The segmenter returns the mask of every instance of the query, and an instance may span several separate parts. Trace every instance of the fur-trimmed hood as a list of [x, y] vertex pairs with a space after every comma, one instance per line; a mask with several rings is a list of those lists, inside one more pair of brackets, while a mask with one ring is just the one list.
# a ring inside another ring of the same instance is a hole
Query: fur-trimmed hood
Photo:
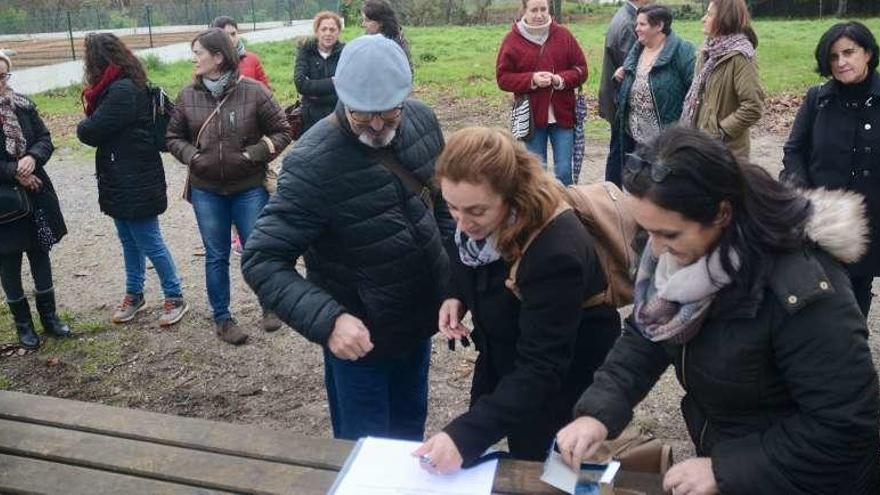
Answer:
[[820, 247], [843, 263], [855, 263], [865, 254], [868, 248], [870, 231], [864, 199], [860, 194], [849, 191], [820, 188], [802, 191], [811, 203], [813, 210], [805, 228], [806, 237], [817, 243]]

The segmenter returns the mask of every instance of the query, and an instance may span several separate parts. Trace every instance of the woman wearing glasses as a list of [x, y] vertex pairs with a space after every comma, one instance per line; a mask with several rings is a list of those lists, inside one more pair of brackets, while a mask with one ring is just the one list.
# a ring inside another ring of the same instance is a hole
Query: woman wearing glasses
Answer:
[[[454, 294], [443, 302], [439, 317], [439, 332], [449, 340], [471, 335], [479, 352], [474, 373], [469, 411], [455, 419], [414, 453], [430, 461], [422, 465], [432, 472], [445, 474], [470, 464], [488, 448], [506, 436], [511, 454], [518, 459], [543, 461], [556, 431], [570, 420], [573, 404], [591, 382], [593, 374], [620, 333], [620, 321], [616, 308], [605, 305], [583, 307], [588, 298], [605, 290], [606, 282], [594, 250], [594, 241], [566, 201], [563, 186], [542, 168], [538, 158], [504, 130], [471, 127], [454, 133], [449, 139], [437, 163], [436, 179], [456, 224], [455, 240], [448, 245]], [[467, 310], [472, 314], [474, 334], [461, 322]], [[515, 272], [511, 271], [514, 260], [519, 260]], [[517, 293], [508, 288], [515, 282]]]
[[514, 93], [519, 99], [528, 98], [530, 110], [531, 132], [524, 140], [528, 149], [539, 156], [543, 162], [547, 164], [547, 143], [551, 143], [553, 158], [553, 170], [559, 181], [566, 185], [572, 184], [576, 179], [573, 175], [572, 162], [574, 135], [576, 97], [575, 90], [587, 80], [587, 64], [582, 49], [572, 34], [564, 27], [556, 23], [550, 16], [548, 0], [522, 0], [523, 15], [512, 27], [500, 46], [496, 63], [496, 78], [500, 90]]
[[804, 194], [773, 180], [762, 167], [739, 163], [722, 143], [692, 128], [673, 127], [628, 158], [623, 180], [633, 216], [649, 235], [636, 276], [634, 311], [608, 356], [574, 409], [578, 418], [556, 434], [561, 453], [573, 467], [595, 452], [601, 441], [617, 436], [633, 417], [633, 408], [644, 398], [671, 363], [686, 394], [680, 406], [697, 456], [674, 465], [664, 477], [664, 490], [679, 494], [770, 494], [819, 493], [876, 494], [880, 488], [880, 439], [877, 428], [880, 412], [877, 377], [867, 343], [866, 323], [858, 308], [845, 270], [840, 263], [859, 258], [865, 247], [866, 224], [857, 194], [821, 191]]
[[22, 254], [27, 254], [35, 289], [35, 303], [44, 330], [48, 335], [63, 337], [70, 336], [70, 329], [57, 315], [49, 251], [67, 232], [57, 196], [45, 167], [54, 150], [49, 131], [40, 117], [33, 102], [26, 97], [13, 91], [8, 84], [13, 63], [0, 51], [0, 134], [3, 140], [0, 149], [0, 188], [5, 199], [24, 191], [31, 206], [31, 213], [21, 216], [12, 211], [0, 210], [0, 216], [18, 219], [0, 222], [0, 279], [16, 328], [19, 344], [25, 349], [36, 349], [40, 344], [22, 281]]
[[[289, 128], [283, 111], [266, 87], [254, 80], [240, 77], [238, 69], [239, 57], [228, 35], [222, 29], [214, 28], [198, 34], [191, 43], [195, 68], [194, 82], [182, 90], [168, 128], [167, 145], [170, 152], [189, 168], [188, 191], [205, 248], [206, 284], [217, 336], [225, 342], [236, 345], [244, 343], [248, 336], [238, 325], [229, 310], [230, 296], [229, 262], [231, 226], [235, 226], [245, 243], [261, 210], [268, 200], [268, 193], [263, 185], [268, 163], [280, 154], [290, 142]], [[263, 326], [265, 330], [278, 329], [277, 318], [264, 311]]]
[[824, 84], [810, 89], [799, 111], [784, 149], [782, 179], [798, 187], [811, 188], [845, 189], [857, 192], [864, 196], [871, 221], [871, 242], [869, 250], [861, 260], [847, 267], [856, 297], [863, 314], [867, 317], [871, 304], [873, 279], [880, 274], [880, 76], [877, 72], [879, 48], [875, 37], [867, 27], [857, 21], [835, 24], [821, 37], [815, 52], [818, 73], [830, 80]]

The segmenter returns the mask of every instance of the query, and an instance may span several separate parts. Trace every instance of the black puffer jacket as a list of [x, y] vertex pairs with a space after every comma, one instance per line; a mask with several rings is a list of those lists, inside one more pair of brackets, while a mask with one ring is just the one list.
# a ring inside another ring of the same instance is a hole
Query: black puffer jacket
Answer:
[[[393, 356], [409, 350], [436, 332], [439, 304], [446, 292], [449, 265], [439, 232], [449, 235], [455, 227], [444, 203], [437, 198], [434, 216], [417, 196], [409, 194], [397, 178], [373, 157], [372, 149], [360, 143], [349, 129], [341, 104], [335, 114], [339, 122], [324, 118], [299, 143], [285, 159], [277, 190], [260, 216], [243, 254], [242, 272], [264, 307], [273, 309], [278, 316], [313, 342], [325, 344], [339, 315], [346, 312], [363, 320], [370, 331], [374, 349], [365, 359]], [[434, 163], [444, 144], [438, 121], [430, 108], [418, 102], [406, 101], [398, 133], [391, 146], [401, 164], [423, 182], [433, 178]], [[292, 268], [297, 259], [304, 254], [309, 279], [305, 279]]]
[[620, 333], [620, 319], [615, 307], [601, 306], [583, 309], [582, 302], [605, 289], [606, 281], [593, 248], [594, 242], [574, 213], [569, 211], [556, 218], [535, 239], [523, 257], [517, 271], [517, 284], [523, 299], [519, 300], [505, 285], [510, 269], [504, 259], [474, 269], [463, 264], [453, 243], [449, 243], [453, 292], [471, 312], [474, 325], [473, 339], [479, 352], [472, 385], [470, 410], [453, 421], [443, 429], [454, 441], [466, 464], [471, 462], [490, 446], [506, 436], [511, 453], [518, 459], [543, 460], [555, 433], [571, 420], [571, 408], [591, 382], [593, 374]]
[[329, 57], [325, 59], [319, 52], [316, 38], [310, 38], [299, 47], [295, 65], [294, 80], [297, 90], [302, 95], [303, 133], [318, 121], [333, 112], [337, 103], [337, 97], [332, 79], [334, 75], [344, 43], [338, 41], [334, 46]]
[[858, 276], [880, 276], [880, 74], [874, 72], [861, 88], [850, 88], [846, 91], [834, 80], [810, 89], [799, 110], [784, 148], [782, 179], [800, 187], [854, 190], [863, 195], [866, 201], [872, 232], [870, 248], [861, 261], [848, 267], [851, 273]]
[[147, 88], [140, 88], [127, 77], [113, 82], [98, 100], [96, 111], [91, 115], [81, 120], [77, 127], [77, 137], [85, 144], [96, 147], [96, 173], [101, 211], [114, 218], [126, 220], [151, 217], [163, 213], [167, 207], [166, 186], [163, 163], [152, 132], [152, 108]]
[[632, 420], [632, 409], [642, 400], [671, 362], [686, 393], [681, 408], [698, 456], [709, 456], [721, 495], [835, 494], [866, 495], [880, 493], [880, 455], [878, 382], [867, 341], [866, 322], [856, 304], [845, 269], [823, 251], [805, 246], [801, 251], [769, 256], [763, 262], [758, 281], [749, 291], [730, 286], [718, 293], [699, 334], [685, 345], [656, 344], [640, 336], [628, 320], [624, 331], [578, 404], [574, 414], [598, 418], [614, 437]]
[[[22, 104], [15, 107], [15, 113], [27, 144], [27, 154], [33, 157], [36, 163], [35, 175], [42, 181], [43, 187], [37, 194], [31, 194], [35, 209], [43, 215], [54, 237], [60, 240], [67, 232], [57, 196], [52, 183], [44, 168], [54, 150], [50, 133], [41, 119], [33, 102], [21, 95], [15, 96]], [[0, 254], [10, 254], [24, 251], [38, 247], [35, 217], [31, 215], [13, 222], [0, 224]], [[0, 184], [9, 184], [20, 185], [16, 179], [18, 160], [7, 153], [5, 146], [5, 136], [0, 132]]]

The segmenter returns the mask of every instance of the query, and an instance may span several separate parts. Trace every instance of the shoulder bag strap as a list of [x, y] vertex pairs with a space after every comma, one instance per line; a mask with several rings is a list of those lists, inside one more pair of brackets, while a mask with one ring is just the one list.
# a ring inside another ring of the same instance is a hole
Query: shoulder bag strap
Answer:
[[194, 144], [198, 149], [200, 140], [200, 139], [209, 122], [213, 119], [212, 118], [218, 114], [220, 109], [225, 102], [230, 97], [231, 93], [225, 96], [217, 105], [214, 109], [205, 120], [200, 128], [195, 141]]

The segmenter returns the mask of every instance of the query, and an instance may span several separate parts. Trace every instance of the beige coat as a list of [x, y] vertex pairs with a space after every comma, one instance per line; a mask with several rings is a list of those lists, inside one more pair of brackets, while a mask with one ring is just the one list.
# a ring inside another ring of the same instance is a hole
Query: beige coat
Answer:
[[[738, 52], [732, 52], [721, 59], [708, 79], [700, 96], [700, 103], [696, 113], [695, 123], [697, 128], [723, 140], [737, 159], [744, 162], [749, 161], [750, 147], [749, 128], [762, 117], [764, 95], [756, 63]], [[698, 55], [695, 70], [695, 82], [702, 67], [704, 58]]]

